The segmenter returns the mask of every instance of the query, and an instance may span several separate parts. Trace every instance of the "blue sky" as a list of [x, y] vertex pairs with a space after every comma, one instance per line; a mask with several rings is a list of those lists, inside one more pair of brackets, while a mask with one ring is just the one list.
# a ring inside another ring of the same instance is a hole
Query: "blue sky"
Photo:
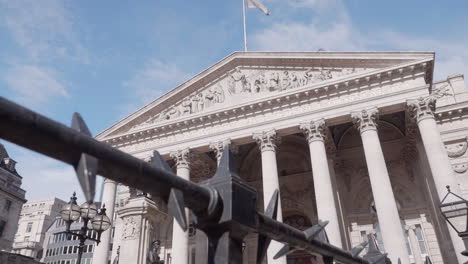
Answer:
[[[216, 1], [171, 1], [43, 0], [0, 0], [0, 94], [61, 122], [69, 124], [73, 111], [81, 112], [92, 132], [96, 134], [234, 51], [242, 50], [242, 0]], [[453, 73], [468, 73], [468, 0], [441, 1], [309, 0], [264, 0], [272, 15], [266, 16], [257, 9], [247, 9], [249, 51], [315, 51], [321, 48], [327, 51], [436, 51], [436, 79], [442, 79]], [[18, 171], [22, 174], [28, 200], [56, 196], [66, 200], [73, 190], [78, 190], [77, 181], [70, 167], [2, 141], [6, 145], [12, 157], [18, 161]]]

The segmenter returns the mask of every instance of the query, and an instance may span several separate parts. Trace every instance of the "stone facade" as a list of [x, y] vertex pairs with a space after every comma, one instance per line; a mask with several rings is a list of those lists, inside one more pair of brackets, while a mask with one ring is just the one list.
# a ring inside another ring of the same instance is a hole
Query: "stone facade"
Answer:
[[17, 230], [13, 246], [13, 252], [19, 254], [41, 260], [43, 252], [43, 243], [47, 230], [52, 224], [60, 213], [61, 208], [66, 204], [66, 202], [57, 198], [52, 198], [50, 199], [29, 201], [23, 205], [21, 212]]
[[[262, 210], [276, 188], [280, 190], [280, 209], [277, 218], [302, 230], [322, 220], [330, 220], [326, 230], [331, 244], [348, 249], [366, 239], [368, 233], [376, 233], [381, 249], [387, 252], [393, 262], [422, 264], [425, 256], [429, 256], [433, 263], [462, 263], [466, 261], [459, 253], [463, 247], [461, 241], [441, 218], [437, 207], [447, 185], [451, 185], [453, 191], [468, 198], [468, 138], [468, 96], [462, 75], [449, 76], [445, 81], [433, 82], [434, 52], [308, 52], [290, 53], [251, 52], [232, 54], [100, 134], [98, 139], [148, 162], [156, 149], [165, 156], [177, 175], [197, 182], [213, 175], [223, 146], [229, 145], [236, 149], [236, 158], [241, 177], [250, 183], [259, 193], [258, 207]], [[157, 228], [137, 224], [131, 236], [160, 241], [159, 255], [168, 263], [180, 264], [193, 263], [195, 251], [193, 235], [181, 232], [171, 217], [165, 217], [164, 205], [155, 199], [155, 205], [159, 212]], [[272, 256], [280, 245], [272, 243], [267, 255], [268, 263], [320, 263], [316, 257], [298, 252], [279, 260], [273, 260]], [[116, 233], [127, 234], [128, 220], [123, 215], [137, 195], [117, 196], [117, 214], [122, 216], [116, 223]], [[256, 252], [256, 236], [248, 235], [244, 255], [245, 263], [254, 263]], [[115, 197], [115, 188], [108, 188], [107, 197]], [[139, 249], [137, 243], [132, 247], [128, 244], [123, 250]], [[126, 240], [117, 235], [113, 245]], [[114, 246], [111, 259], [115, 259], [117, 253]], [[143, 223], [139, 217], [135, 223]]]
[[25, 197], [25, 190], [21, 189], [22, 178], [16, 170], [16, 161], [11, 158], [3, 145], [0, 143], [0, 251], [11, 251], [17, 228], [21, 210], [24, 203], [26, 202]]

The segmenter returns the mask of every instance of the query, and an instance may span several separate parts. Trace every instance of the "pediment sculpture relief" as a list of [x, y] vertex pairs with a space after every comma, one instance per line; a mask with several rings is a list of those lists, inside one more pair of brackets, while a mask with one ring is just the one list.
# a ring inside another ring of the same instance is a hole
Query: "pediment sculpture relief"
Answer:
[[254, 69], [237, 67], [215, 83], [210, 84], [196, 92], [184, 98], [175, 104], [156, 115], [149, 118], [144, 122], [133, 127], [133, 129], [176, 118], [213, 109], [217, 107], [237, 104], [264, 96], [271, 93], [279, 92], [294, 89], [315, 83], [354, 73], [359, 70], [355, 68], [328, 68], [318, 67], [289, 70]]

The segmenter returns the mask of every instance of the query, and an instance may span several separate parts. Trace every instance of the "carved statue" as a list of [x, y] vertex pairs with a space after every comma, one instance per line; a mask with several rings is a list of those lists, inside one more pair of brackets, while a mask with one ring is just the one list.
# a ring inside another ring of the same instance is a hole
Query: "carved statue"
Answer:
[[291, 88], [291, 78], [288, 71], [284, 71], [284, 72], [281, 84], [281, 90], [286, 90]]
[[148, 251], [147, 255], [147, 259], [146, 263], [149, 264], [163, 264], [164, 262], [164, 260], [160, 260], [159, 253], [161, 245], [160, 246], [161, 242], [158, 240], [152, 241], [150, 249]]
[[219, 84], [214, 88], [215, 103], [223, 103], [225, 99], [225, 97], [223, 89], [221, 85]]
[[317, 78], [317, 79], [322, 81], [327, 80], [332, 78], [332, 74], [330, 70], [324, 70], [322, 69], [319, 74], [318, 74], [316, 78]]
[[199, 103], [199, 97], [195, 95], [193, 95], [190, 97], [191, 105], [191, 111], [192, 113], [196, 113], [200, 110], [198, 109]]
[[291, 86], [292, 88], [296, 88], [300, 86], [301, 86], [300, 82], [295, 72], [292, 72], [291, 75]]
[[215, 96], [212, 90], [210, 89], [208, 90], [207, 91], [205, 95], [205, 103], [204, 101], [205, 108], [208, 108], [214, 104], [214, 100]]
[[120, 245], [117, 249], [116, 254], [116, 256], [113, 261], [112, 264], [119, 264], [120, 247]]
[[187, 97], [182, 101], [181, 106], [182, 104], [182, 115], [191, 114], [192, 107], [191, 106], [192, 103], [188, 97]]
[[165, 119], [169, 119], [178, 117], [180, 113], [179, 109], [175, 106], [172, 106], [168, 111], [166, 115], [167, 115], [167, 118]]
[[271, 91], [275, 91], [279, 90], [279, 76], [277, 72], [272, 72], [270, 75], [269, 81], [268, 84], [268, 90]]
[[198, 111], [203, 111], [204, 109], [204, 100], [203, 95], [204, 94], [200, 93], [198, 95]]
[[311, 68], [307, 70], [304, 74], [304, 76], [302, 80], [302, 84], [301, 86], [307, 85], [307, 84], [311, 83], [313, 78], [314, 78], [313, 70]]

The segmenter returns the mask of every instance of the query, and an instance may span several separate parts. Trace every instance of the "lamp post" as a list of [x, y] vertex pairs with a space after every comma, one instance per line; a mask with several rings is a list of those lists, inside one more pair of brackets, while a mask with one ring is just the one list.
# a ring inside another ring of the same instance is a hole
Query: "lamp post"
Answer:
[[[105, 204], [103, 205], [99, 212], [96, 205], [92, 202], [86, 202], [80, 206], [77, 203], [76, 193], [74, 192], [71, 198], [69, 203], [63, 206], [60, 212], [62, 218], [66, 224], [66, 232], [69, 236], [74, 235], [78, 237], [80, 242], [78, 250], [78, 255], [77, 264], [80, 264], [82, 256], [85, 240], [90, 240], [94, 241], [99, 245], [102, 232], [106, 230], [111, 226], [111, 222], [109, 218], [106, 214]], [[83, 225], [79, 231], [70, 231], [71, 224], [76, 221], [81, 217], [83, 220]], [[88, 223], [91, 219], [92, 229], [97, 232], [97, 239], [93, 238], [92, 236], [88, 236]]]
[[446, 186], [448, 192], [442, 200], [440, 204], [440, 209], [442, 214], [445, 219], [463, 240], [465, 246], [465, 250], [460, 253], [464, 256], [468, 256], [468, 201], [464, 199], [450, 190], [450, 186]]

